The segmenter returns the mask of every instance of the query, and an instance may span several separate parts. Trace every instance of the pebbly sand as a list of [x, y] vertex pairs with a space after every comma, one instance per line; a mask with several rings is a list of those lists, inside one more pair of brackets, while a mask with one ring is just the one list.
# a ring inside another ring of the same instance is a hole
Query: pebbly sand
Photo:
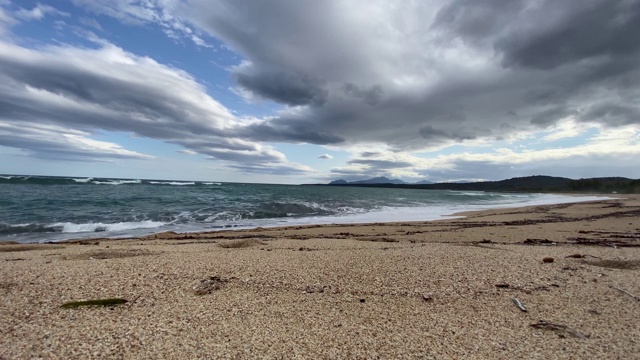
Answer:
[[[640, 359], [640, 196], [629, 195], [625, 199], [478, 212], [461, 219], [421, 223], [311, 226], [190, 234], [159, 234], [143, 239], [78, 241], [61, 244], [0, 244], [0, 359], [219, 359], [288, 358], [330, 359], [471, 358], [475, 359], [554, 358]], [[64, 302], [119, 297], [130, 301], [120, 306], [61, 309]], [[528, 311], [520, 311], [511, 299], [517, 298]]]

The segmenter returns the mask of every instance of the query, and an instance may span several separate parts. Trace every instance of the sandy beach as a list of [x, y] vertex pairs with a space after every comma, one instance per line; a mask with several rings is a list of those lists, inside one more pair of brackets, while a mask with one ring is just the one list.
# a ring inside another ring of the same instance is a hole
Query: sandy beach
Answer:
[[[464, 218], [445, 221], [311, 226], [184, 234], [166, 233], [143, 238], [120, 240], [95, 239], [55, 244], [0, 244], [0, 359], [251, 359], [255, 358], [346, 359], [442, 359], [455, 358], [490, 359], [550, 359], [554, 358], [639, 359], [640, 349], [640, 195], [626, 195], [622, 198], [596, 202], [540, 206], [466, 213]], [[110, 307], [92, 306], [61, 308], [65, 302], [119, 297], [128, 303]]]

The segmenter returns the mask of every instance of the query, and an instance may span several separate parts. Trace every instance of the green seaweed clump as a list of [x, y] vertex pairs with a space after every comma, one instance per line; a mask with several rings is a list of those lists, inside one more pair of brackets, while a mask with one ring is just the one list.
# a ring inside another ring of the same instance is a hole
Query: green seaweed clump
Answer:
[[84, 306], [99, 306], [108, 307], [115, 306], [127, 303], [128, 301], [124, 299], [120, 298], [110, 298], [108, 299], [102, 299], [82, 301], [76, 301], [64, 303], [60, 308], [76, 308]]

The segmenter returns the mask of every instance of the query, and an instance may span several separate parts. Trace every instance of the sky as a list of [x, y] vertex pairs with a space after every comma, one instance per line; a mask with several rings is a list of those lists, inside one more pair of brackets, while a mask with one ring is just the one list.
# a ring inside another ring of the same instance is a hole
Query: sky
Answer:
[[520, 176], [545, 175], [578, 178], [614, 176], [640, 177], [640, 0], [240, 0], [60, 0], [56, 1], [0, 0], [0, 174], [19, 174], [274, 183], [317, 183], [338, 179], [353, 180], [382, 176], [410, 181], [497, 180]]

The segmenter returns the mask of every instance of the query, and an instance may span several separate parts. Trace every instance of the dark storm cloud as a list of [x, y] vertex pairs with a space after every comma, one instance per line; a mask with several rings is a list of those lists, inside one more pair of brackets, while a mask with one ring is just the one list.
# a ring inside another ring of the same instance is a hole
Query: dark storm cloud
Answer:
[[[305, 111], [282, 115], [255, 127], [257, 136], [269, 141], [306, 141], [318, 144], [353, 144], [373, 142], [385, 143], [397, 150], [415, 150], [450, 141], [462, 142], [483, 137], [502, 139], [511, 133], [549, 127], [568, 116], [612, 126], [639, 122], [632, 112], [638, 107], [617, 94], [623, 88], [630, 99], [637, 99], [640, 64], [640, 4], [639, 0], [542, 1], [508, 0], [462, 0], [450, 2], [434, 1], [391, 5], [385, 2], [287, 1], [236, 3], [217, 1], [190, 0], [183, 15], [203, 30], [221, 38], [246, 57], [246, 63], [235, 69], [240, 86], [277, 102], [292, 105], [308, 105]], [[625, 106], [631, 108], [614, 116], [594, 117], [580, 113], [596, 101], [603, 101], [611, 108]], [[252, 82], [242, 78], [247, 70]]]
[[439, 10], [437, 15], [434, 20], [431, 29], [436, 29], [445, 28], [452, 36], [461, 38], [474, 43], [485, 43], [493, 38], [497, 34], [510, 24], [512, 20], [521, 10], [527, 0], [455, 0], [444, 6]]
[[515, 31], [501, 39], [495, 44], [504, 52], [504, 64], [509, 65], [516, 65], [546, 70], [585, 59], [604, 56], [613, 58], [635, 56], [640, 48], [640, 42], [636, 39], [640, 38], [640, 2], [623, 0], [573, 1], [554, 1], [548, 0], [539, 8], [525, 11], [529, 24], [536, 25], [536, 29], [528, 33], [524, 31]]
[[445, 28], [451, 37], [458, 37], [472, 43], [492, 44], [503, 56], [503, 63], [508, 66], [519, 66], [547, 70], [566, 64], [589, 58], [603, 56], [616, 57], [633, 55], [640, 50], [640, 43], [636, 40], [640, 35], [640, 2], [633, 0], [591, 0], [587, 1], [553, 0], [543, 0], [533, 3], [527, 0], [457, 0], [442, 8], [434, 23], [434, 28]]
[[275, 122], [266, 122], [250, 125], [236, 129], [236, 135], [240, 137], [252, 139], [257, 141], [280, 142], [296, 142], [326, 145], [327, 144], [335, 144], [343, 142], [345, 139], [338, 135], [332, 133], [331, 129], [323, 130], [319, 129], [317, 125], [311, 122], [300, 119], [289, 121], [282, 120]]
[[610, 124], [619, 125], [626, 125], [636, 123], [640, 123], [640, 111], [637, 107], [606, 103], [596, 104], [589, 107], [585, 113], [581, 114], [581, 118], [590, 121], [603, 120]]
[[457, 141], [470, 140], [475, 139], [477, 136], [471, 133], [467, 134], [463, 132], [453, 133], [448, 133], [447, 131], [436, 129], [433, 126], [429, 125], [423, 127], [419, 129], [419, 132], [422, 137], [427, 140], [432, 140], [449, 139]]
[[362, 89], [356, 85], [351, 83], [344, 84], [343, 90], [347, 94], [361, 99], [370, 105], [377, 105], [380, 101], [383, 95], [383, 88], [379, 85], [375, 85], [367, 89]]
[[322, 88], [319, 81], [308, 76], [304, 75], [281, 71], [275, 72], [264, 72], [254, 71], [250, 72], [242, 71], [236, 71], [235, 76], [238, 84], [245, 88], [262, 97], [267, 98], [290, 105], [321, 105], [326, 101], [327, 91]]

